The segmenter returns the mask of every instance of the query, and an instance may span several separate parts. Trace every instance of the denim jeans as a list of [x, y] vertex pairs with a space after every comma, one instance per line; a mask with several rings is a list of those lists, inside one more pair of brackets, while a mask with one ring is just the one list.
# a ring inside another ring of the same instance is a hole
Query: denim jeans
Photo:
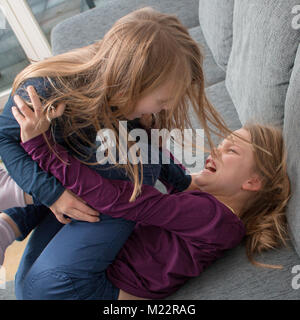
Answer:
[[[24, 253], [16, 276], [15, 289], [17, 299], [34, 300], [114, 300], [118, 298], [119, 290], [106, 278], [106, 268], [111, 264], [133, 230], [136, 223], [121, 218], [117, 219], [101, 214], [100, 222], [92, 223], [73, 220], [72, 222], [66, 225], [59, 224], [54, 215], [48, 215], [33, 232]], [[41, 207], [36, 207], [38, 211]]]

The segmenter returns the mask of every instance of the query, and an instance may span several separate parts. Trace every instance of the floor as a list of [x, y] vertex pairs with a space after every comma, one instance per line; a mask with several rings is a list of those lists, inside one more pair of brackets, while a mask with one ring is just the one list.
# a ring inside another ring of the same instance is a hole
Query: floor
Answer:
[[4, 266], [6, 273], [6, 281], [9, 281], [14, 280], [15, 274], [16, 272], [21, 258], [27, 242], [29, 238], [29, 236], [23, 241], [16, 241], [7, 249], [3, 266]]

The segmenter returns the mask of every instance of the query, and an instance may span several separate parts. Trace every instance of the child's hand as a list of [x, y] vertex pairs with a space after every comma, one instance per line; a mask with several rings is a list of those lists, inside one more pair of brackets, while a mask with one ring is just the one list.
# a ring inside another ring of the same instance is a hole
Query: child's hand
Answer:
[[31, 109], [20, 96], [16, 95], [14, 100], [18, 107], [12, 107], [12, 112], [16, 120], [19, 124], [21, 129], [21, 139], [23, 143], [45, 132], [49, 129], [50, 125], [51, 119], [59, 117], [62, 115], [65, 109], [65, 103], [60, 103], [57, 107], [52, 109], [50, 113], [50, 120], [43, 111], [42, 105], [40, 100], [33, 86], [29, 86], [27, 89], [34, 110]]

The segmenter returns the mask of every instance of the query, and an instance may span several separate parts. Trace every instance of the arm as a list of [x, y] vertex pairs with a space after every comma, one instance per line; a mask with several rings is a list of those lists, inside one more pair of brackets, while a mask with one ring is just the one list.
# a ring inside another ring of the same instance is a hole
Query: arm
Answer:
[[[56, 178], [41, 170], [37, 163], [32, 160], [20, 145], [20, 128], [11, 111], [12, 106], [15, 104], [11, 95], [6, 105], [3, 112], [0, 116], [0, 155], [10, 175], [13, 179], [25, 192], [34, 196], [47, 206], [51, 206], [61, 195], [65, 189]], [[40, 95], [46, 98], [49, 93], [47, 86], [43, 79], [39, 78], [37, 79], [32, 79], [27, 81], [23, 87], [27, 87], [27, 85], [31, 84], [36, 86]], [[27, 98], [26, 91], [20, 88], [16, 91], [21, 96]]]
[[25, 196], [24, 192], [15, 182], [4, 169], [0, 168], [0, 209], [1, 211], [14, 207], [25, 207], [26, 205]]
[[[29, 153], [33, 160], [38, 162], [42, 169], [50, 172], [60, 180], [65, 187], [69, 189], [83, 199], [93, 207], [103, 213], [111, 216], [117, 218], [123, 217], [129, 220], [139, 221], [144, 223], [161, 227], [176, 233], [181, 236], [200, 240], [211, 239], [225, 232], [227, 236], [237, 238], [236, 233], [232, 232], [235, 227], [236, 232], [238, 229], [237, 219], [230, 214], [224, 213], [224, 209], [217, 205], [217, 204], [210, 195], [196, 191], [182, 193], [178, 193], [171, 195], [161, 193], [151, 186], [143, 185], [142, 190], [142, 195], [135, 201], [129, 204], [129, 199], [133, 190], [133, 185], [130, 181], [112, 180], [108, 180], [98, 175], [95, 171], [84, 165], [74, 158], [70, 156], [64, 148], [57, 144], [53, 143], [55, 150], [65, 162], [70, 164], [66, 165], [57, 158], [49, 149], [42, 135], [36, 137], [21, 144], [25, 150]], [[49, 131], [47, 133], [49, 139], [51, 139], [51, 135]], [[227, 232], [225, 228], [229, 228], [232, 231]]]
[[[158, 179], [164, 184], [166, 188], [168, 193], [171, 194], [178, 192], [197, 189], [196, 187], [192, 182], [192, 175], [188, 174], [186, 169], [173, 155], [169, 150], [159, 147], [160, 150], [159, 155], [160, 159], [161, 167], [160, 175]], [[152, 115], [148, 115], [144, 114], [141, 118], [137, 120], [133, 120], [134, 126], [145, 129], [151, 142], [151, 128], [157, 128], [155, 125], [155, 119]]]
[[[20, 129], [19, 124], [15, 119], [12, 113], [13, 105], [16, 105], [11, 95], [6, 105], [4, 110], [0, 117], [0, 154], [9, 174], [21, 189], [27, 193], [32, 195], [45, 205], [49, 207], [56, 217], [62, 223], [67, 223], [71, 221], [66, 215], [71, 218], [92, 222], [98, 221], [98, 213], [68, 191], [61, 184], [55, 177], [42, 170], [37, 163], [32, 160], [20, 145]], [[25, 85], [17, 90], [17, 94], [26, 98], [28, 97], [25, 88], [30, 85], [34, 85], [37, 89], [38, 93], [46, 99], [49, 95], [50, 88], [47, 87], [47, 82], [42, 78], [34, 78], [26, 81]], [[21, 103], [20, 108], [24, 111]]]
[[187, 171], [184, 166], [177, 161], [172, 154], [172, 153], [165, 149], [161, 151], [161, 155], [163, 159], [169, 159], [170, 164], [166, 164], [162, 161], [161, 169], [159, 179], [166, 187], [169, 194], [183, 191], [189, 188], [190, 184], [191, 186], [192, 176], [188, 174], [187, 175]]

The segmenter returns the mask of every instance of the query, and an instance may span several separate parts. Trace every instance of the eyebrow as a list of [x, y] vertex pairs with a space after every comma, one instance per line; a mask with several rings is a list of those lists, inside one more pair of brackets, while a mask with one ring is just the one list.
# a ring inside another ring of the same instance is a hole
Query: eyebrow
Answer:
[[160, 103], [165, 103], [171, 100], [169, 99], [157, 99], [157, 102]]
[[[225, 140], [229, 141], [230, 142], [235, 146], [241, 149], [242, 150], [244, 150], [244, 148], [237, 144], [235, 140], [233, 138], [231, 134], [230, 136], [228, 136]], [[230, 139], [231, 137], [231, 141]]]

